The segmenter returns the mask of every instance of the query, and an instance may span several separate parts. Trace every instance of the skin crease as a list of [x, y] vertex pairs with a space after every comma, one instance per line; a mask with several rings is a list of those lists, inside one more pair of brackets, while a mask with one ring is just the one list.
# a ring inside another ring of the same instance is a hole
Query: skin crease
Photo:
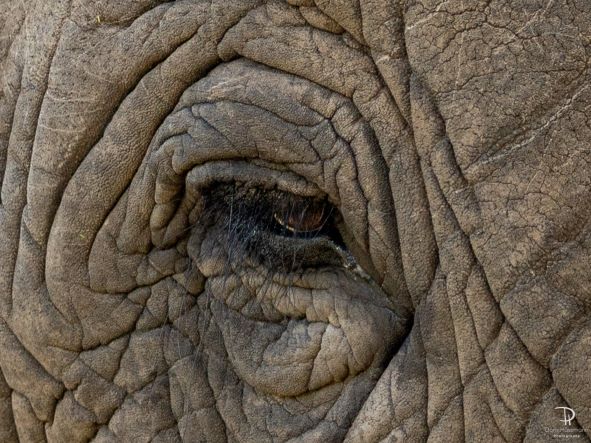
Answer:
[[[0, 1], [0, 442], [227, 442], [558, 442], [564, 429], [584, 442], [591, 436], [591, 293], [590, 104], [591, 7], [588, 1], [251, 0], [111, 1]], [[334, 230], [302, 238], [273, 221], [273, 207], [284, 207], [290, 196], [326, 201], [335, 212]], [[569, 410], [577, 414], [569, 424], [561, 423]]]

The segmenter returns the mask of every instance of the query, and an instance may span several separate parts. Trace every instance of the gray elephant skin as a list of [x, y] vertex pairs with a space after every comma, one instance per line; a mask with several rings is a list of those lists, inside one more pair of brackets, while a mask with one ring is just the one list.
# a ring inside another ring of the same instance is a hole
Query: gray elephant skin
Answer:
[[0, 0], [0, 442], [516, 442], [589, 441], [591, 430], [591, 14], [590, 0], [23, 0]]

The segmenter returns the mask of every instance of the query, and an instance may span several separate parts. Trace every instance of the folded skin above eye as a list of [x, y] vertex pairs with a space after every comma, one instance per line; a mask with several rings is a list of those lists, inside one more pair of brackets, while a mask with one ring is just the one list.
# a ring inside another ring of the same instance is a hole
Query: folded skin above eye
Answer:
[[[397, 441], [553, 441], [561, 425], [582, 438], [591, 427], [589, 347], [590, 274], [589, 73], [591, 10], [588, 1], [334, 1], [314, 0], [49, 1], [0, 3], [0, 441], [103, 442], [129, 441], [362, 442]], [[561, 423], [570, 410], [574, 417], [569, 425]]]

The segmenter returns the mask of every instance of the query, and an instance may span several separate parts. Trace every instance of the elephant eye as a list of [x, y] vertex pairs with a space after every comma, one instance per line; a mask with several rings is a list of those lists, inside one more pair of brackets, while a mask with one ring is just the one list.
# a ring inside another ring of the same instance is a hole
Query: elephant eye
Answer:
[[333, 211], [332, 206], [326, 201], [313, 200], [301, 197], [293, 196], [286, 196], [278, 201], [278, 207], [273, 214], [274, 219], [283, 229], [296, 235], [304, 236], [309, 236], [317, 234], [329, 221]]
[[324, 197], [307, 197], [276, 189], [255, 188], [237, 184], [221, 184], [214, 187], [206, 193], [208, 197], [206, 203], [209, 215], [209, 225], [214, 227], [219, 234], [220, 243], [225, 244], [229, 259], [234, 260], [246, 256], [272, 269], [288, 272], [299, 269], [327, 266], [349, 266], [350, 256], [342, 239], [339, 228], [342, 224], [340, 212]]

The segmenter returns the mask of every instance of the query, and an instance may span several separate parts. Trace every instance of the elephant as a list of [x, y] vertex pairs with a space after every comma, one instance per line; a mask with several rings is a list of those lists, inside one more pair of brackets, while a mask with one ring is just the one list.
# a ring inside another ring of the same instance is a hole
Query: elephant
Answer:
[[587, 0], [176, 0], [56, 0], [4, 2], [0, 4], [0, 442], [552, 442], [566, 438], [587, 441], [591, 435], [591, 81], [591, 3]]

